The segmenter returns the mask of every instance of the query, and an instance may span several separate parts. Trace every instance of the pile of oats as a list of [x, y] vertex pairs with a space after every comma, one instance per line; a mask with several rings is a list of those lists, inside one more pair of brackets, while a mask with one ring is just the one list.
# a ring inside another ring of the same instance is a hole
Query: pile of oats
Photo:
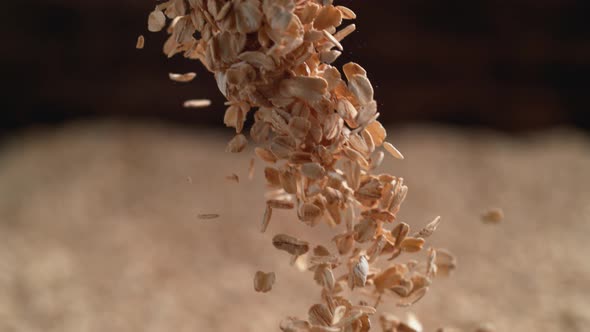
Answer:
[[[313, 304], [306, 319], [290, 317], [280, 323], [282, 331], [369, 331], [372, 320], [380, 323], [384, 331], [421, 331], [418, 322], [404, 322], [387, 312], [376, 318], [378, 304], [392, 296], [401, 308], [414, 304], [426, 294], [435, 275], [449, 273], [456, 265], [454, 257], [446, 251], [428, 248], [425, 263], [403, 257], [425, 250], [425, 241], [436, 229], [440, 221], [438, 217], [417, 232], [411, 232], [409, 225], [397, 220], [396, 216], [409, 190], [402, 178], [375, 172], [385, 157], [384, 150], [399, 160], [404, 157], [393, 145], [385, 141], [387, 134], [380, 122], [373, 89], [366, 71], [358, 64], [351, 62], [338, 69], [331, 65], [343, 52], [341, 41], [355, 30], [355, 25], [347, 22], [357, 17], [351, 9], [333, 4], [330, 0], [171, 0], [156, 5], [148, 20], [148, 30], [155, 32], [166, 28], [169, 36], [162, 49], [170, 57], [180, 53], [186, 58], [199, 60], [214, 75], [220, 91], [227, 99], [224, 123], [236, 130], [236, 136], [227, 144], [227, 152], [242, 152], [249, 141], [243, 132], [246, 117], [252, 110], [254, 123], [249, 132], [250, 139], [256, 143], [255, 154], [268, 165], [263, 171], [270, 190], [261, 228], [264, 233], [271, 225], [273, 209], [291, 209], [301, 222], [313, 227], [323, 222], [331, 226], [334, 232], [332, 243], [312, 244], [293, 235], [276, 234], [271, 244], [290, 255], [294, 264], [299, 258], [307, 260], [304, 265], [321, 288], [321, 303]], [[255, 291], [269, 292], [278, 275], [258, 271], [254, 280]], [[194, 74], [170, 74], [171, 79], [182, 82], [193, 80]], [[186, 107], [203, 107], [209, 104], [207, 100], [187, 101]], [[353, 296], [364, 299], [353, 305]]]

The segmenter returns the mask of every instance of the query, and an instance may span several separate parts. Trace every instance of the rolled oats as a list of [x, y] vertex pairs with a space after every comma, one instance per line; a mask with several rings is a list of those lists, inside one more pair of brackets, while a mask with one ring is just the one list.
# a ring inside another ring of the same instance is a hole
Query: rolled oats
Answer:
[[[455, 257], [441, 249], [430, 249], [425, 267], [412, 259], [404, 264], [390, 261], [402, 254], [422, 251], [427, 238], [437, 229], [438, 218], [410, 237], [410, 226], [395, 219], [408, 191], [401, 178], [372, 172], [383, 162], [385, 150], [396, 158], [403, 159], [403, 155], [386, 140], [386, 131], [378, 120], [379, 114], [373, 88], [365, 69], [353, 62], [346, 63], [340, 71], [332, 65], [344, 50], [341, 41], [357, 29], [355, 24], [341, 25], [343, 20], [356, 19], [356, 14], [347, 7], [334, 5], [332, 0], [317, 1], [305, 0], [169, 0], [157, 5], [148, 18], [148, 31], [159, 31], [165, 28], [169, 36], [163, 48], [168, 57], [180, 54], [187, 58], [198, 60], [213, 74], [221, 94], [227, 98], [224, 123], [237, 132], [227, 145], [227, 151], [238, 153], [245, 150], [248, 141], [243, 131], [249, 113], [254, 120], [248, 134], [257, 145], [254, 150], [256, 156], [270, 165], [263, 169], [269, 190], [261, 227], [262, 233], [267, 230], [274, 209], [293, 209], [299, 220], [312, 227], [324, 221], [336, 231], [332, 239], [338, 252], [333, 254], [325, 247], [317, 246], [309, 254], [310, 244], [285, 234], [276, 234], [271, 241], [275, 247], [290, 254], [292, 263], [313, 272], [313, 277], [322, 288], [322, 302], [310, 307], [308, 321], [290, 317], [280, 323], [281, 331], [368, 331], [371, 327], [369, 316], [374, 314], [382, 296], [393, 293], [402, 297], [398, 304], [404, 306], [413, 304], [426, 294], [432, 277], [450, 272], [456, 265]], [[383, 314], [380, 320], [384, 331], [421, 331], [422, 327], [414, 320], [403, 321]], [[350, 289], [363, 288], [362, 296], [374, 296], [376, 305], [354, 305], [342, 294], [347, 282]], [[255, 291], [266, 292], [272, 288], [276, 275], [259, 271], [254, 278]], [[194, 73], [169, 75], [174, 81], [187, 82], [194, 78]], [[205, 107], [210, 105], [210, 100], [193, 100], [185, 103], [185, 107]], [[379, 256], [390, 256], [383, 268], [376, 266]], [[251, 161], [247, 177], [252, 178], [255, 164]], [[344, 267], [345, 274], [335, 277], [338, 267]], [[227, 178], [238, 183], [237, 174]], [[303, 264], [302, 254], [308, 256]]]

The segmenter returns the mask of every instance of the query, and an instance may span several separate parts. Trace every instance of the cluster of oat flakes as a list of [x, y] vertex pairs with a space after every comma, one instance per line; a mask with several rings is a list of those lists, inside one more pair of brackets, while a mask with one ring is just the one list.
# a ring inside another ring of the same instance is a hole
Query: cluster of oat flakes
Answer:
[[[423, 229], [411, 234], [409, 225], [396, 220], [396, 215], [408, 192], [402, 178], [374, 172], [384, 158], [383, 149], [396, 158], [404, 159], [398, 150], [386, 141], [386, 131], [377, 120], [379, 115], [371, 84], [364, 69], [356, 63], [347, 63], [342, 68], [343, 75], [331, 64], [341, 55], [343, 39], [356, 29], [353, 23], [340, 28], [342, 22], [356, 18], [354, 11], [342, 6], [336, 6], [329, 0], [171, 0], [158, 4], [149, 17], [149, 31], [159, 31], [166, 27], [170, 36], [164, 46], [164, 52], [170, 57], [181, 52], [187, 58], [200, 60], [215, 76], [219, 89], [228, 100], [224, 123], [236, 129], [236, 136], [228, 143], [227, 151], [241, 152], [249, 142], [243, 132], [246, 115], [253, 109], [254, 122], [249, 135], [256, 144], [255, 154], [270, 165], [264, 169], [270, 190], [262, 225], [263, 232], [268, 228], [273, 209], [293, 209], [300, 221], [312, 227], [323, 221], [333, 227], [335, 249], [331, 251], [324, 245], [311, 246], [308, 242], [286, 234], [274, 235], [272, 242], [275, 247], [290, 254], [294, 261], [301, 256], [307, 257], [307, 268], [321, 287], [321, 302], [313, 305], [306, 320], [287, 318], [280, 325], [282, 331], [369, 331], [372, 317], [383, 296], [396, 296], [399, 306], [410, 306], [427, 293], [432, 277], [455, 268], [454, 258], [443, 250], [428, 249], [426, 262], [394, 260], [404, 253], [414, 253], [423, 250], [425, 239], [435, 231], [440, 219], [436, 218]], [[415, 322], [403, 322], [389, 314], [381, 314], [379, 321], [384, 331], [418, 331], [422, 328]], [[259, 272], [255, 275], [255, 290], [262, 292], [270, 291], [276, 274]], [[353, 290], [368, 299], [354, 305], [349, 295]], [[170, 77], [185, 82], [195, 77], [193, 73]]]

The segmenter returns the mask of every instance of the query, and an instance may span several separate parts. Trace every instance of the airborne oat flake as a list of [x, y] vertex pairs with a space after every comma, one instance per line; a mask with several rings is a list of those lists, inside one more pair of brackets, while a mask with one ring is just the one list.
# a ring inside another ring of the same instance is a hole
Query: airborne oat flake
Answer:
[[[356, 26], [348, 21], [356, 18], [356, 14], [347, 7], [335, 5], [331, 1], [291, 0], [172, 0], [158, 4], [148, 17], [148, 30], [154, 32], [166, 30], [169, 36], [162, 49], [169, 58], [179, 53], [189, 59], [199, 60], [214, 76], [220, 91], [227, 98], [224, 124], [236, 129], [236, 136], [228, 143], [227, 151], [237, 153], [244, 150], [249, 141], [242, 129], [249, 112], [254, 121], [248, 136], [256, 145], [255, 154], [264, 164], [265, 179], [270, 189], [261, 226], [262, 232], [272, 229], [272, 209], [290, 209], [300, 221], [312, 227], [322, 223], [330, 224], [334, 233], [332, 242], [315, 246], [305, 241], [305, 235], [276, 234], [271, 241], [274, 247], [290, 255], [291, 261], [310, 270], [321, 289], [321, 303], [312, 304], [306, 318], [287, 317], [279, 325], [281, 331], [369, 331], [378, 321], [384, 331], [422, 331], [422, 326], [411, 316], [405, 320], [388, 313], [381, 313], [379, 318], [374, 317], [384, 296], [394, 297], [401, 308], [412, 305], [425, 296], [436, 274], [448, 275], [456, 266], [456, 260], [448, 251], [429, 248], [427, 261], [422, 263], [409, 259], [404, 263], [397, 260], [400, 256], [425, 250], [425, 240], [439, 227], [439, 216], [411, 236], [409, 225], [398, 220], [396, 216], [408, 192], [402, 178], [373, 172], [385, 158], [384, 150], [397, 159], [405, 159], [400, 151], [386, 140], [387, 132], [377, 120], [379, 115], [373, 89], [366, 71], [358, 64], [351, 62], [344, 65], [341, 71], [331, 65], [343, 52], [341, 41], [355, 31]], [[254, 289], [259, 292], [269, 292], [280, 275], [258, 271], [254, 278]], [[170, 74], [170, 80], [188, 82], [195, 78], [194, 73]], [[209, 106], [209, 100], [190, 100], [184, 106], [197, 108]], [[345, 294], [353, 293], [367, 298], [355, 306]], [[249, 173], [250, 179], [255, 165], [252, 161]], [[205, 220], [214, 215], [200, 215]], [[233, 174], [229, 179], [240, 181]], [[308, 259], [307, 263], [298, 262], [304, 258]]]

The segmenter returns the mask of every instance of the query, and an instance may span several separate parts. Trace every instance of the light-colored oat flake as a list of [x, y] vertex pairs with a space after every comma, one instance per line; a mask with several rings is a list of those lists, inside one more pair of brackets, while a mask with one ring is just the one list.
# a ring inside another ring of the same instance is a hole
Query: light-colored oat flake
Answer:
[[257, 271], [255, 274], [254, 279], [254, 288], [256, 292], [260, 292], [265, 293], [270, 291], [275, 282], [276, 278], [275, 272], [271, 272], [267, 273], [261, 271]]
[[190, 72], [188, 73], [181, 74], [175, 73], [169, 73], [169, 78], [174, 81], [184, 83], [192, 81], [196, 76], [196, 73], [192, 72]]
[[149, 14], [148, 21], [148, 30], [152, 32], [156, 32], [160, 31], [165, 27], [166, 23], [166, 17], [162, 11], [157, 9], [155, 10]]
[[399, 159], [404, 159], [404, 157], [399, 150], [390, 143], [389, 142], [385, 142], [384, 141], [383, 146], [387, 152], [389, 152], [394, 158]]
[[254, 178], [255, 170], [255, 158], [251, 158], [249, 163], [248, 174], [248, 179], [251, 180]]
[[136, 44], [136, 49], [143, 49], [145, 44], [145, 39], [143, 35], [139, 35], [141, 36], [138, 36]]
[[502, 209], [498, 208], [493, 208], [486, 210], [481, 216], [481, 220], [485, 223], [492, 224], [496, 224], [502, 222], [504, 219], [504, 213]]
[[194, 100], [188, 100], [184, 102], [183, 106], [186, 108], [202, 108], [207, 107], [211, 105], [211, 101], [207, 99], [198, 99]]
[[[291, 263], [303, 270], [309, 270], [321, 290], [321, 302], [311, 306], [305, 319], [290, 317], [280, 322], [281, 331], [369, 331], [376, 323], [377, 307], [384, 296], [391, 296], [399, 306], [410, 306], [425, 296], [436, 275], [446, 275], [456, 267], [456, 258], [442, 249], [427, 248], [426, 241], [435, 232], [441, 219], [435, 219], [414, 233], [410, 233], [410, 225], [399, 220], [397, 215], [408, 193], [404, 179], [385, 173], [377, 174], [373, 171], [381, 165], [386, 151], [397, 159], [405, 159], [398, 149], [386, 141], [387, 132], [378, 120], [380, 115], [369, 73], [359, 64], [350, 61], [339, 68], [332, 65], [343, 52], [343, 41], [357, 29], [350, 21], [357, 16], [352, 9], [328, 1], [310, 0], [169, 0], [158, 4], [148, 18], [148, 30], [155, 31], [165, 30], [169, 36], [162, 49], [168, 57], [179, 55], [199, 61], [212, 73], [221, 94], [227, 99], [223, 124], [236, 130], [227, 146], [226, 151], [237, 153], [244, 151], [250, 140], [254, 145], [254, 154], [263, 163], [264, 179], [269, 191], [264, 200], [265, 207], [260, 228], [262, 232], [268, 231], [274, 210], [283, 209], [312, 233], [317, 225], [325, 222], [332, 231], [332, 242], [313, 244], [298, 238], [318, 238], [314, 236], [274, 234], [271, 244], [277, 249], [288, 253]], [[380, 314], [383, 331], [422, 331], [416, 320], [401, 321], [391, 315]], [[254, 278], [254, 289], [259, 292], [269, 292], [275, 280], [275, 274], [258, 271]], [[210, 105], [210, 100], [193, 100], [185, 103], [186, 107], [205, 107]], [[429, 249], [425, 263], [411, 259], [411, 255]], [[189, 81], [195, 77], [189, 74], [169, 76], [176, 81]], [[251, 161], [247, 177], [252, 178], [255, 169]], [[362, 305], [353, 305], [351, 298], [362, 298]], [[292, 222], [287, 219], [273, 222]]]

